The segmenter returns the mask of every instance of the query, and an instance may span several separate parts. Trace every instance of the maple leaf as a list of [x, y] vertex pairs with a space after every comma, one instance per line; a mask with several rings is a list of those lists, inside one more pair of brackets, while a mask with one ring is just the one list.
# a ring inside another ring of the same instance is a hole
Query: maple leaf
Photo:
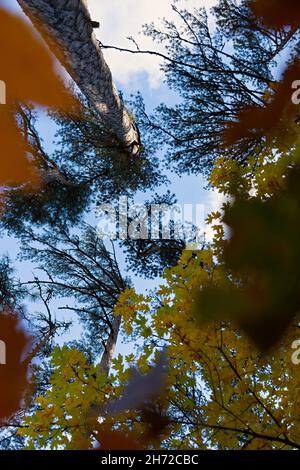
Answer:
[[285, 189], [277, 193], [265, 201], [254, 198], [249, 200], [237, 199], [231, 207], [227, 208], [225, 212], [224, 221], [231, 229], [231, 237], [224, 249], [223, 259], [228, 273], [227, 283], [220, 285], [213, 283], [196, 294], [195, 314], [198, 318], [235, 320], [250, 336], [253, 341], [263, 350], [270, 348], [280, 338], [300, 307], [300, 250], [299, 246], [300, 228], [300, 200], [299, 196], [300, 168], [290, 171], [288, 176]]

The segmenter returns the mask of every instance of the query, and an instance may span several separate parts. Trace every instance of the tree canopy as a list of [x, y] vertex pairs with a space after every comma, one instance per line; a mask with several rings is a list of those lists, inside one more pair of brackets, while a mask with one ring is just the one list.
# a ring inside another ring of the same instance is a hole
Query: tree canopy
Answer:
[[[144, 146], [136, 157], [127, 151], [88, 100], [51, 75], [57, 89], [52, 101], [42, 96], [16, 94], [0, 114], [6, 129], [5, 155], [13, 155], [20, 164], [20, 175], [3, 166], [1, 201], [1, 228], [20, 242], [19, 262], [30, 263], [34, 273], [28, 280], [20, 279], [8, 256], [0, 257], [0, 338], [7, 346], [7, 364], [0, 364], [1, 378], [10, 384], [0, 397], [5, 406], [0, 409], [1, 449], [129, 449], [300, 450], [300, 377], [299, 190], [300, 178], [298, 109], [292, 98], [299, 70], [299, 17], [292, 2], [256, 0], [219, 0], [209, 16], [203, 7], [191, 12], [172, 5], [180, 23], [165, 20], [163, 30], [154, 25], [145, 26], [145, 34], [165, 45], [167, 53], [136, 49], [130, 53], [160, 55], [167, 85], [178, 93], [179, 104], [171, 107], [163, 103], [148, 117], [141, 93], [134, 99], [135, 118]], [[97, 228], [88, 223], [90, 209], [108, 203], [114, 208], [122, 195], [130, 206], [139, 191], [152, 191], [144, 206], [147, 216], [153, 204], [169, 207], [176, 203], [176, 194], [159, 191], [166, 180], [161, 166], [161, 149], [170, 168], [180, 174], [205, 172], [210, 188], [227, 198], [220, 210], [208, 214], [207, 223], [215, 233], [212, 240], [188, 247], [185, 239], [161, 239], [162, 224], [156, 238], [102, 240]], [[37, 126], [38, 117], [32, 102], [47, 105], [57, 128], [58, 139], [51, 155], [44, 147]], [[140, 294], [134, 284], [134, 275], [158, 279], [153, 290]], [[31, 48], [36, 47], [29, 26], [21, 25]], [[119, 338], [128, 343], [128, 353], [118, 353]], [[8, 21], [16, 21], [13, 15], [0, 11]], [[67, 104], [61, 107], [57, 96], [66, 98]], [[280, 74], [278, 63], [285, 61]]]

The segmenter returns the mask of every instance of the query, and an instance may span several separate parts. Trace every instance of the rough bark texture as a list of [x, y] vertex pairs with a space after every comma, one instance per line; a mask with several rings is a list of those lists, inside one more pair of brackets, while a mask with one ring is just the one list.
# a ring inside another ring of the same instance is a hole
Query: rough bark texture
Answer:
[[52, 49], [57, 52], [57, 46], [59, 50], [59, 58], [70, 75], [106, 124], [121, 144], [127, 148], [130, 154], [136, 155], [140, 149], [139, 133], [130, 115], [126, 110], [114, 84], [110, 70], [104, 59], [101, 48], [93, 31], [93, 24], [87, 6], [87, 0], [18, 0], [18, 2], [27, 16], [28, 16]]

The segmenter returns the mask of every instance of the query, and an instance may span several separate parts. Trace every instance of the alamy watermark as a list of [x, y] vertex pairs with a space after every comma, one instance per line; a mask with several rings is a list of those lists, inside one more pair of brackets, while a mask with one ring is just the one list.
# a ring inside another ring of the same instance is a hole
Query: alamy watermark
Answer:
[[6, 343], [4, 341], [0, 340], [0, 365], [6, 365]]
[[300, 363], [300, 339], [293, 341], [292, 346], [291, 344], [292, 349], [295, 349], [291, 357], [291, 360], [294, 365], [299, 365]]
[[295, 90], [292, 94], [291, 99], [293, 104], [295, 105], [299, 105], [300, 103], [300, 80], [294, 80], [292, 84], [292, 89]]
[[5, 105], [6, 103], [6, 83], [4, 81], [0, 80], [0, 104]]
[[128, 197], [124, 196], [119, 198], [118, 205], [106, 204], [99, 205], [96, 210], [96, 216], [99, 220], [97, 224], [97, 234], [102, 239], [107, 238], [111, 240], [176, 240], [185, 242], [187, 249], [194, 249], [199, 245], [203, 244], [205, 232], [205, 209], [203, 204], [153, 204], [149, 205], [143, 204], [129, 204]]

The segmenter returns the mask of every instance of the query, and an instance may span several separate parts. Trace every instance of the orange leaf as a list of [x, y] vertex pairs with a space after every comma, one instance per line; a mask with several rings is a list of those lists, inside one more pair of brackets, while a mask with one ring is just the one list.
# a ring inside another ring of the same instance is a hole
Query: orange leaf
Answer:
[[30, 101], [44, 106], [55, 107], [67, 110], [74, 104], [74, 100], [64, 87], [61, 81], [55, 73], [55, 63], [53, 58], [47, 47], [40, 41], [30, 26], [19, 17], [15, 16], [0, 7], [0, 40], [1, 46], [0, 79], [6, 83], [7, 102], [12, 102], [18, 100], [26, 102]]
[[0, 420], [8, 419], [12, 415], [18, 411], [20, 407], [21, 401], [28, 385], [28, 364], [24, 359], [24, 355], [32, 345], [33, 340], [22, 328], [19, 317], [15, 314], [6, 311], [0, 314], [0, 331], [1, 349], [0, 380], [1, 387], [0, 390]]
[[229, 123], [224, 135], [225, 142], [230, 145], [244, 138], [255, 137], [261, 137], [266, 136], [272, 132], [274, 136], [278, 135], [282, 141], [284, 134], [289, 135], [293, 130], [290, 124], [295, 118], [298, 109], [292, 102], [292, 95], [293, 91], [292, 86], [293, 82], [299, 79], [300, 75], [300, 64], [298, 59], [295, 59], [286, 69], [281, 80], [277, 85], [275, 93], [267, 103], [262, 107], [256, 106], [246, 107], [238, 113], [238, 121]]
[[262, 19], [263, 23], [267, 26], [271, 28], [280, 29], [286, 25], [298, 26], [300, 22], [300, 14], [299, 3], [295, 0], [250, 0], [250, 6], [254, 14]]
[[55, 72], [55, 62], [48, 48], [42, 43], [29, 25], [20, 18], [0, 8], [0, 42], [2, 46], [0, 66], [0, 80], [5, 83], [5, 99], [1, 95], [1, 103], [6, 100], [6, 104], [0, 104], [0, 130], [1, 152], [0, 186], [30, 182], [36, 184], [39, 180], [34, 158], [27, 158], [30, 153], [30, 146], [25, 140], [19, 129], [12, 111], [15, 102], [35, 103], [39, 105], [58, 108], [64, 111], [77, 109], [77, 102], [66, 89], [62, 81]]
[[142, 448], [138, 442], [138, 439], [136, 439], [131, 435], [127, 435], [123, 432], [116, 430], [113, 431], [105, 428], [98, 430], [97, 435], [98, 444], [95, 449], [98, 450], [141, 450]]
[[0, 184], [6, 186], [12, 184], [21, 184], [28, 181], [34, 183], [38, 183], [38, 174], [34, 169], [33, 161], [28, 159], [27, 155], [30, 151], [30, 146], [27, 144], [18, 128], [12, 113], [6, 108], [3, 111], [0, 107], [1, 150]]

